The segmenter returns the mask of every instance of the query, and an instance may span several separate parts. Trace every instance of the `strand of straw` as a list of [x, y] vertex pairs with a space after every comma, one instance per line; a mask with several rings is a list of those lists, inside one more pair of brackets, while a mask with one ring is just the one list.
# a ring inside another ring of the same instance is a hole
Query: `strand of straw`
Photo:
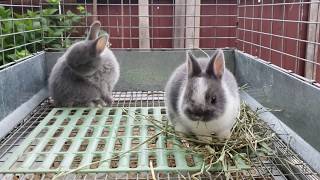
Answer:
[[210, 56], [203, 50], [200, 48], [195, 48], [199, 50], [207, 56], [210, 61]]

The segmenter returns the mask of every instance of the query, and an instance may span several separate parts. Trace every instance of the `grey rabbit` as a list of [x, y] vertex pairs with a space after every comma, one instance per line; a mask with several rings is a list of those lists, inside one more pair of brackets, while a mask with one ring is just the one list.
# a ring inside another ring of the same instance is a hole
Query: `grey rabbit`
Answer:
[[199, 139], [207, 141], [212, 139], [212, 134], [216, 135], [221, 139], [225, 139], [229, 138], [231, 134], [230, 132], [235, 122], [240, 110], [240, 102], [237, 82], [236, 81], [233, 75], [225, 66], [225, 60], [223, 51], [219, 48], [211, 58], [197, 58], [188, 50], [187, 55], [186, 62], [178, 67], [171, 76], [166, 86], [166, 103], [169, 117], [175, 128], [175, 130], [186, 134], [196, 135]]
[[49, 95], [53, 98], [55, 105], [60, 106], [104, 106], [107, 104], [111, 104], [113, 100], [112, 95], [113, 89], [119, 78], [120, 71], [118, 62], [112, 51], [108, 48], [106, 46], [109, 37], [105, 35], [98, 37], [101, 25], [99, 21], [94, 21], [91, 26], [86, 40], [80, 41], [74, 44], [70, 47], [67, 50], [57, 61], [52, 70], [49, 79]]

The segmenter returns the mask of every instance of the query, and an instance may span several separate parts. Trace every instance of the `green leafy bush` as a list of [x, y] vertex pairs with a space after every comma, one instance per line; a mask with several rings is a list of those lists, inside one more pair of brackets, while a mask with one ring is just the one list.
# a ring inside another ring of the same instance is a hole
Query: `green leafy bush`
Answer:
[[12, 12], [12, 8], [6, 8], [0, 5], [0, 27], [1, 31], [0, 36], [0, 66], [25, 57], [39, 51], [44, 48], [47, 49], [59, 49], [69, 47], [72, 43], [69, 37], [70, 37], [72, 33], [77, 33], [76, 29], [71, 26], [82, 24], [81, 23], [81, 19], [86, 13], [83, 6], [77, 6], [77, 15], [69, 10], [63, 14], [59, 14], [59, 4], [60, 0], [48, 0], [48, 4], [40, 11], [35, 11], [27, 10], [27, 12], [23, 14], [16, 12]]
[[72, 33], [77, 33], [77, 30], [72, 27], [73, 26], [77, 24], [78, 26], [81, 22], [81, 18], [82, 20], [83, 15], [87, 15], [83, 6], [78, 6], [77, 9], [79, 13], [80, 14], [75, 14], [69, 10], [64, 14], [59, 15], [59, 1], [61, 0], [49, 0], [49, 6], [42, 10], [42, 16], [41, 20], [43, 32], [44, 42], [46, 48], [65, 48], [70, 46], [72, 42], [71, 42], [70, 38], [69, 38]]

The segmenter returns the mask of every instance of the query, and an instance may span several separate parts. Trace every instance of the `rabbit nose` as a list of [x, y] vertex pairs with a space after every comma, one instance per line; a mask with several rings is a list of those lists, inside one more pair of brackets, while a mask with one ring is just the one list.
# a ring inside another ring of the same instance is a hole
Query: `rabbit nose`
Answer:
[[211, 113], [211, 111], [209, 110], [204, 110], [203, 112], [203, 116], [209, 116]]
[[200, 108], [187, 108], [185, 112], [188, 114], [198, 118], [205, 117], [209, 115], [210, 113], [210, 111], [206, 109]]
[[192, 113], [195, 117], [207, 119], [209, 118], [209, 120], [212, 113], [210, 110], [198, 109], [196, 111], [195, 109]]
[[204, 110], [200, 109], [196, 108], [198, 109], [189, 109], [187, 110], [189, 114], [193, 114], [191, 115], [198, 117], [202, 117], [204, 113]]
[[194, 115], [199, 117], [203, 116], [204, 111], [200, 110], [197, 110], [193, 112]]

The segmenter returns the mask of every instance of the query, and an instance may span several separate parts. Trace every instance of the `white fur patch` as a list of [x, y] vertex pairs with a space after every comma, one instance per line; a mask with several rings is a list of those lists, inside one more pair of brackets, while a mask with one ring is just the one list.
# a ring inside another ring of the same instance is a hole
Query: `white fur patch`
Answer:
[[[205, 122], [191, 121], [185, 114], [180, 112], [180, 120], [176, 121], [179, 123], [183, 123], [183, 125], [184, 126], [188, 127], [194, 134], [199, 135], [205, 135], [207, 136], [213, 133], [217, 134], [220, 137], [224, 137], [227, 133], [227, 136], [229, 132], [235, 122], [239, 112], [239, 108], [240, 100], [238, 96], [234, 98], [231, 94], [230, 90], [227, 88], [225, 83], [222, 83], [222, 88], [224, 89], [226, 100], [225, 112], [219, 117], [217, 119], [213, 119], [207, 122]], [[182, 126], [182, 125], [177, 124], [176, 126], [178, 127]], [[178, 105], [181, 105], [181, 101], [180, 104]]]
[[193, 90], [192, 100], [198, 104], [204, 104], [205, 102], [205, 96], [208, 86], [207, 86], [205, 78], [201, 77], [196, 79], [195, 86]]

